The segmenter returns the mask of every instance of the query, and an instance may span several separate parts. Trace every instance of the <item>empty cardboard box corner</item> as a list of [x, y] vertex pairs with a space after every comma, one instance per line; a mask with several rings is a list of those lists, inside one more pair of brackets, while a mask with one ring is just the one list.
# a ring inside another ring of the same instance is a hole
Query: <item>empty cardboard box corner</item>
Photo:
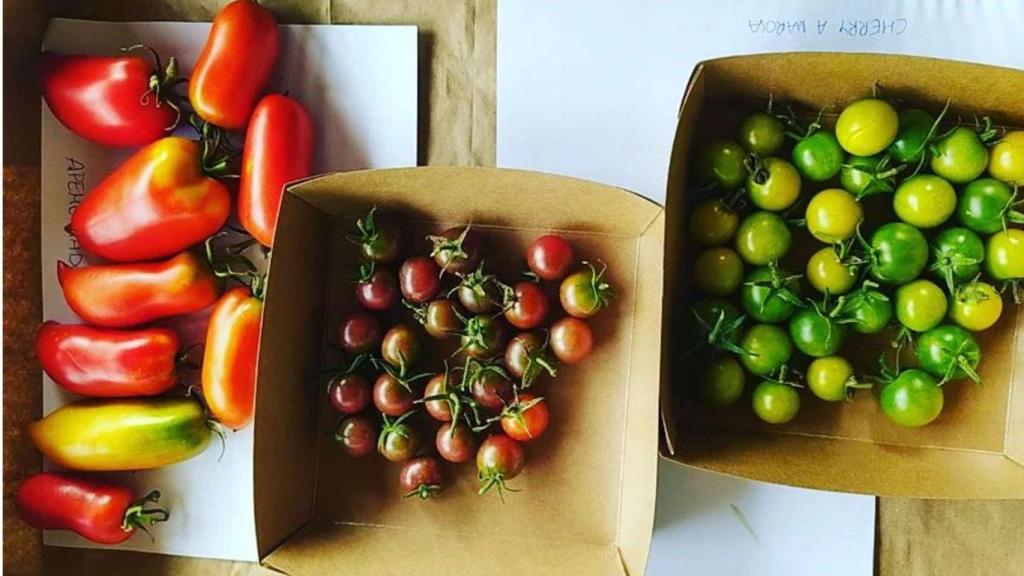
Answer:
[[689, 320], [681, 296], [689, 291], [684, 260], [688, 163], [695, 150], [717, 137], [732, 137], [744, 115], [762, 108], [770, 94], [776, 102], [793, 103], [804, 109], [835, 114], [849, 101], [870, 96], [875, 85], [881, 96], [900, 100], [905, 107], [916, 106], [938, 112], [950, 98], [953, 111], [964, 117], [987, 114], [1003, 126], [1024, 127], [1024, 72], [973, 64], [915, 57], [842, 53], [785, 53], [723, 58], [699, 63], [693, 71], [680, 111], [667, 189], [664, 346], [666, 353], [662, 390], [663, 456], [675, 462], [746, 478], [811, 488], [890, 496], [934, 498], [1024, 498], [1024, 306], [1007, 306], [999, 323], [978, 336], [985, 355], [979, 369], [984, 385], [956, 382], [945, 387], [946, 405], [940, 419], [921, 429], [902, 429], [882, 416], [872, 392], [862, 392], [853, 402], [824, 403], [805, 395], [800, 414], [790, 424], [774, 427], [757, 422], [749, 408], [749, 392], [734, 406], [720, 411], [703, 409], [681, 401], [680, 390], [695, 377], [693, 362], [671, 357]]

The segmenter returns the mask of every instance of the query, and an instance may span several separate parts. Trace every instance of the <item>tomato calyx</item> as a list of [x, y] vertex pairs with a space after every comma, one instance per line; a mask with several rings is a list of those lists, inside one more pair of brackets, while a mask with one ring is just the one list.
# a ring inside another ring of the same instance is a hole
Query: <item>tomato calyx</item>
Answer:
[[558, 360], [552, 357], [549, 351], [550, 339], [550, 331], [543, 330], [544, 337], [540, 347], [524, 346], [524, 350], [526, 354], [526, 363], [520, 380], [522, 389], [529, 389], [539, 376], [545, 372], [551, 377], [557, 377], [559, 364]]
[[161, 57], [155, 49], [147, 45], [141, 44], [136, 44], [121, 49], [122, 53], [127, 54], [140, 50], [146, 51], [153, 58], [153, 74], [149, 77], [148, 90], [141, 95], [139, 103], [144, 106], [149, 105], [151, 96], [154, 100], [154, 106], [158, 108], [165, 104], [172, 108], [175, 112], [176, 116], [174, 121], [163, 129], [170, 134], [177, 126], [182, 116], [180, 100], [181, 96], [173, 91], [176, 86], [188, 82], [188, 78], [179, 75], [179, 69], [176, 57], [170, 57], [167, 66], [163, 66]]
[[436, 496], [442, 489], [441, 486], [434, 484], [420, 484], [418, 487], [406, 493], [403, 497], [405, 498], [418, 497], [421, 499], [426, 500]]
[[[980, 265], [983, 261], [983, 257], [972, 257], [963, 253], [953, 246], [947, 245], [945, 246], [938, 246], [933, 249], [933, 255], [934, 261], [928, 269], [938, 274], [945, 282], [950, 294], [956, 294], [958, 285], [956, 278], [956, 270]], [[975, 277], [973, 281], [977, 281], [978, 277]]]
[[475, 348], [485, 350], [491, 349], [496, 344], [494, 336], [489, 334], [491, 326], [491, 318], [483, 315], [477, 315], [467, 318], [458, 315], [464, 326], [463, 330], [457, 334], [462, 338], [459, 348], [451, 355], [453, 356], [469, 348]]
[[607, 307], [616, 296], [615, 290], [605, 278], [607, 270], [607, 266], [603, 261], [599, 261], [601, 268], [599, 272], [593, 264], [587, 261], [581, 262], [590, 269], [590, 289], [594, 297], [594, 303], [587, 311], [588, 314], [593, 313]]
[[368, 363], [376, 365], [374, 356], [369, 353], [357, 354], [346, 366], [323, 371], [322, 374], [326, 381], [327, 392], [329, 393], [338, 380], [343, 377], [357, 373]]
[[750, 355], [757, 356], [757, 354], [747, 351], [736, 343], [736, 336], [740, 328], [746, 322], [746, 316], [741, 315], [729, 320], [725, 311], [721, 310], [712, 323], [703, 318], [695, 308], [693, 313], [704, 334], [703, 338], [704, 342], [700, 342], [689, 350], [685, 352], [683, 356], [689, 356], [705, 346], [739, 355]]
[[384, 452], [386, 441], [392, 434], [402, 438], [410, 439], [410, 435], [408, 432], [409, 427], [403, 423], [417, 412], [415, 410], [411, 410], [392, 420], [386, 415], [382, 415], [383, 423], [378, 439], [378, 450]]
[[513, 401], [506, 406], [499, 415], [490, 419], [490, 421], [495, 422], [507, 419], [514, 420], [526, 433], [529, 438], [534, 437], [524, 417], [524, 413], [540, 403], [544, 401], [544, 397], [538, 397], [532, 398], [524, 402], [520, 400], [519, 395], [517, 390], [513, 389], [514, 397]]
[[124, 512], [121, 527], [124, 531], [129, 533], [138, 528], [154, 539], [148, 528], [156, 523], [167, 521], [171, 515], [167, 510], [160, 508], [146, 508], [149, 503], [158, 503], [161, 497], [161, 491], [154, 490], [131, 504]]
[[974, 120], [976, 133], [983, 144], [987, 147], [991, 147], [1001, 139], [1005, 131], [994, 124], [990, 116], [977, 117], [977, 115]]
[[408, 364], [407, 366], [404, 355], [399, 353], [400, 366], [396, 367], [385, 361], [374, 356], [369, 357], [371, 364], [377, 369], [387, 374], [408, 391], [412, 393], [412, 384], [418, 381], [431, 377], [430, 373], [422, 373], [409, 376]]
[[440, 256], [445, 263], [440, 272], [442, 276], [447, 270], [452, 261], [459, 259], [469, 259], [470, 255], [464, 248], [464, 243], [471, 229], [472, 224], [468, 224], [456, 238], [450, 238], [438, 235], [429, 235], [425, 238], [431, 242], [433, 246], [429, 256], [436, 259]]
[[480, 262], [475, 270], [466, 274], [458, 273], [455, 275], [460, 279], [459, 283], [448, 292], [448, 298], [461, 290], [467, 290], [473, 294], [473, 296], [481, 301], [488, 301], [495, 305], [499, 305], [495, 300], [495, 295], [488, 288], [495, 287], [503, 292], [507, 286], [499, 281], [495, 275], [484, 273], [484, 262]]
[[768, 288], [767, 295], [760, 301], [759, 310], [762, 314], [768, 301], [776, 297], [785, 302], [798, 307], [804, 307], [804, 300], [790, 288], [804, 275], [798, 274], [784, 276], [776, 261], [766, 264], [770, 274], [768, 279], [745, 282], [744, 286]]
[[489, 423], [481, 416], [480, 407], [473, 397], [467, 394], [468, 389], [465, 376], [473, 363], [479, 363], [475, 359], [467, 358], [465, 367], [457, 367], [453, 370], [462, 370], [464, 376], [456, 386], [450, 385], [451, 371], [446, 360], [445, 365], [443, 388], [444, 392], [424, 397], [415, 401], [416, 404], [425, 404], [429, 402], [441, 401], [447, 404], [451, 417], [452, 426], [449, 430], [449, 437], [454, 438], [455, 434], [455, 426], [461, 417], [467, 426], [476, 433], [488, 427]]
[[865, 174], [868, 178], [868, 182], [863, 189], [853, 194], [854, 200], [859, 201], [867, 197], [894, 192], [896, 185], [896, 177], [908, 167], [902, 164], [892, 165], [893, 161], [891, 154], [884, 154], [870, 171], [864, 166], [843, 163], [842, 168], [856, 170]]
[[[951, 106], [951, 99], [948, 98], [943, 108], [937, 116], [917, 149], [910, 153], [910, 157], [917, 157], [918, 160], [913, 170], [907, 177], [908, 179], [918, 174], [930, 157], [936, 155], [937, 151], [936, 143], [954, 132], [958, 126], [954, 124], [950, 129], [940, 134], [939, 129], [945, 118]], [[929, 154], [923, 153], [927, 150]]]
[[240, 178], [239, 168], [235, 160], [241, 157], [242, 151], [233, 144], [224, 129], [212, 124], [193, 113], [189, 117], [189, 123], [197, 133], [202, 149], [200, 160], [202, 171], [209, 176], [221, 178]]
[[804, 377], [800, 372], [784, 364], [777, 369], [779, 370], [761, 377], [762, 382], [766, 382], [780, 384], [794, 388], [801, 389], [805, 387], [800, 381]]

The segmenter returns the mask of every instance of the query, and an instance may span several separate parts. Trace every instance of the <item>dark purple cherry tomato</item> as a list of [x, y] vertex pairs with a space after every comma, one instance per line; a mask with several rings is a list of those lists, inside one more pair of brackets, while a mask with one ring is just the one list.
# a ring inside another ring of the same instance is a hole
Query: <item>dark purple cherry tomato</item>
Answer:
[[431, 255], [444, 273], [466, 274], [475, 269], [481, 260], [483, 251], [483, 242], [481, 236], [468, 225], [464, 227], [454, 227], [443, 231], [440, 235], [427, 237], [433, 244]]
[[386, 418], [377, 443], [378, 452], [388, 460], [394, 462], [404, 462], [414, 457], [421, 446], [421, 436], [419, 430], [404, 422], [411, 414], [407, 414], [394, 421], [390, 421]]
[[472, 358], [483, 359], [493, 357], [501, 352], [505, 343], [506, 335], [505, 326], [501, 321], [490, 316], [478, 315], [468, 319], [462, 331], [461, 342], [461, 350]]
[[503, 369], [497, 365], [475, 364], [468, 376], [471, 392], [476, 402], [485, 409], [491, 411], [500, 411], [513, 397], [513, 390], [512, 383]]
[[527, 262], [530, 269], [539, 279], [550, 281], [556, 281], [565, 277], [574, 261], [573, 249], [566, 239], [557, 235], [546, 235], [536, 238], [527, 249]]
[[[438, 398], [435, 397], [446, 396], [451, 392], [447, 374], [437, 374], [430, 379], [425, 386], [423, 397], [425, 399], [424, 406], [429, 414], [436, 420], [449, 423], [452, 419], [451, 403], [446, 399]], [[434, 398], [436, 399], [425, 400], [428, 398]]]
[[398, 300], [399, 292], [396, 278], [390, 270], [383, 268], [376, 268], [372, 265], [361, 268], [360, 277], [357, 281], [356, 291], [357, 299], [364, 308], [375, 311], [384, 311], [394, 307]]
[[344, 414], [352, 414], [361, 412], [371, 403], [371, 388], [369, 382], [362, 376], [354, 374], [344, 374], [332, 379], [329, 390], [329, 397], [332, 407], [338, 412]]
[[553, 377], [557, 375], [557, 361], [550, 357], [546, 340], [539, 334], [535, 332], [526, 332], [519, 334], [512, 339], [506, 349], [504, 358], [506, 368], [511, 375], [521, 381], [523, 388], [529, 388], [544, 371]]
[[376, 317], [366, 311], [358, 311], [351, 314], [342, 321], [339, 330], [339, 340], [342, 347], [346, 352], [353, 354], [362, 354], [376, 349], [381, 343], [383, 332], [381, 325]]
[[436, 296], [440, 288], [440, 270], [432, 259], [421, 256], [407, 259], [402, 265], [399, 271], [399, 282], [402, 294], [407, 301], [418, 304], [428, 302]]
[[378, 436], [377, 426], [373, 419], [365, 415], [352, 415], [344, 418], [340, 423], [334, 438], [349, 455], [357, 458], [364, 457], [372, 453], [377, 446]]
[[478, 268], [468, 274], [460, 274], [460, 282], [456, 290], [459, 301], [466, 310], [475, 314], [482, 314], [490, 312], [498, 307], [502, 300], [496, 279], [493, 275], [484, 273], [482, 263]]
[[404, 382], [388, 372], [383, 372], [376, 380], [372, 390], [373, 403], [380, 412], [386, 416], [397, 417], [407, 413], [414, 409], [417, 396], [408, 382]]
[[395, 261], [401, 252], [402, 236], [399, 228], [393, 224], [376, 216], [377, 207], [375, 205], [365, 217], [357, 221], [358, 235], [352, 238], [360, 247], [362, 255], [371, 262], [388, 263]]
[[482, 494], [496, 487], [499, 492], [507, 488], [505, 482], [519, 474], [524, 467], [525, 457], [522, 446], [514, 440], [502, 434], [497, 434], [489, 437], [483, 441], [477, 453], [476, 460], [481, 486], [478, 493]]
[[382, 340], [381, 349], [382, 358], [391, 365], [400, 369], [414, 365], [420, 360], [423, 353], [423, 342], [420, 332], [407, 324], [399, 324], [394, 326], [386, 332]]
[[517, 283], [509, 294], [509, 301], [505, 302], [505, 317], [508, 322], [517, 328], [527, 330], [539, 326], [544, 320], [548, 312], [549, 306], [547, 294], [536, 284], [528, 282]]
[[448, 423], [441, 426], [437, 433], [436, 440], [436, 447], [441, 457], [450, 462], [457, 463], [467, 462], [472, 459], [477, 450], [479, 440], [476, 434], [465, 423], [459, 422], [454, 424]]
[[445, 482], [445, 476], [441, 462], [436, 457], [426, 456], [415, 458], [404, 463], [400, 473], [399, 480], [401, 489], [406, 497], [418, 497], [422, 499], [428, 499], [434, 496], [443, 489]]
[[462, 327], [462, 324], [456, 304], [449, 299], [434, 299], [429, 304], [421, 305], [405, 304], [412, 310], [416, 319], [424, 328], [429, 335], [436, 339], [448, 339], [458, 334]]

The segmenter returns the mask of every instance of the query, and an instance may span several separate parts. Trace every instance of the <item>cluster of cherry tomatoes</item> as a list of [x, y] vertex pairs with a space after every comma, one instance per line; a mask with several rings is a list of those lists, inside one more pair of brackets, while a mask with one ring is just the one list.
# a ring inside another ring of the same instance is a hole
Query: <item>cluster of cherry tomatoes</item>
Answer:
[[[716, 140], [701, 151], [689, 220], [689, 236], [701, 247], [689, 264], [697, 294], [691, 305], [695, 329], [688, 352], [710, 348], [693, 389], [710, 405], [730, 405], [744, 395], [748, 373], [759, 381], [749, 398], [755, 415], [774, 425], [791, 421], [799, 412], [801, 387], [824, 401], [849, 400], [854, 390], [880, 384], [878, 398], [882, 412], [899, 426], [920, 427], [934, 421], [943, 410], [943, 384], [964, 378], [977, 381], [982, 350], [972, 333], [995, 325], [1003, 311], [1003, 292], [1020, 302], [1024, 263], [1024, 233], [1017, 187], [1024, 184], [1024, 131], [999, 130], [986, 118], [967, 124], [949, 121], [948, 106], [936, 115], [916, 107], [899, 111], [884, 99], [868, 98], [847, 104], [829, 129], [820, 115], [805, 125], [795, 113], [757, 112], [743, 119], [735, 139]], [[858, 335], [890, 335], [879, 373], [857, 375], [843, 347]]]
[[[576, 261], [571, 244], [560, 235], [544, 235], [532, 241], [525, 254], [529, 272], [512, 285], [502, 281], [484, 259], [486, 239], [480, 229], [471, 225], [450, 228], [426, 238], [429, 255], [402, 256], [415, 250], [415, 243], [374, 208], [357, 222], [353, 238], [362, 256], [354, 295], [359, 307], [342, 318], [337, 334], [343, 367], [329, 374], [327, 395], [332, 408], [341, 415], [334, 437], [346, 453], [358, 459], [376, 451], [389, 461], [403, 464], [399, 478], [403, 494], [428, 498], [444, 488], [447, 476], [442, 460], [456, 464], [476, 459], [482, 494], [495, 487], [500, 492], [524, 468], [525, 456], [522, 444], [543, 436], [550, 420], [548, 402], [533, 388], [542, 377], [556, 377], [560, 364], [577, 364], [591, 355], [595, 340], [587, 320], [607, 306], [614, 295], [602, 268]], [[436, 428], [433, 451], [423, 437]], [[555, 286], [562, 312], [552, 306]], [[430, 362], [436, 362], [433, 371], [420, 371]], [[549, 325], [548, 317], [562, 316]]]

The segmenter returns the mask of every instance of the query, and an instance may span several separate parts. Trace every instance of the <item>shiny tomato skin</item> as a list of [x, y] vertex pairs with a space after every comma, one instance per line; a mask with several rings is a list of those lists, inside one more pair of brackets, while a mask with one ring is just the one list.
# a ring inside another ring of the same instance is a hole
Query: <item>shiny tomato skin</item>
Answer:
[[548, 296], [537, 284], [529, 282], [520, 282], [514, 286], [514, 300], [511, 306], [505, 312], [505, 318], [512, 325], [522, 330], [532, 329], [540, 325], [547, 315], [549, 308]]
[[[451, 407], [448, 401], [441, 399], [425, 400], [424, 405], [425, 409], [434, 419], [444, 422], [450, 422], [452, 419]], [[424, 388], [423, 399], [447, 394], [450, 392], [448, 384], [448, 375], [444, 374], [437, 374], [428, 380]]]
[[483, 239], [478, 232], [470, 226], [459, 226], [444, 230], [440, 235], [427, 237], [433, 242], [433, 249], [431, 254], [440, 272], [456, 274], [468, 274], [478, 267], [483, 255]]
[[1024, 130], [1009, 131], [991, 148], [988, 171], [991, 176], [1014, 186], [1024, 186]]
[[152, 65], [139, 55], [112, 57], [69, 55], [43, 53], [41, 75], [42, 94], [50, 110], [61, 123], [78, 136], [107, 147], [124, 147], [145, 145], [167, 135], [176, 124], [178, 115], [173, 107], [160, 99], [150, 91], [150, 79], [157, 72]]
[[374, 384], [372, 392], [373, 402], [378, 411], [387, 416], [398, 417], [414, 409], [417, 397], [415, 393], [393, 376], [385, 372], [378, 376]]
[[527, 263], [530, 270], [542, 280], [551, 281], [556, 281], [564, 278], [574, 263], [574, 254], [572, 246], [564, 237], [553, 234], [547, 234], [539, 237], [533, 241], [527, 249]]
[[523, 393], [518, 396], [518, 402], [507, 408], [503, 413], [501, 419], [501, 427], [505, 434], [516, 441], [525, 442], [539, 438], [548, 427], [549, 419], [549, 409], [544, 399], [538, 399], [534, 394]]
[[458, 308], [453, 301], [446, 299], [437, 299], [430, 302], [427, 306], [423, 323], [425, 329], [429, 335], [436, 339], [448, 339], [454, 337], [461, 327], [461, 321], [458, 316]]
[[894, 380], [883, 387], [879, 399], [882, 411], [892, 422], [905, 427], [918, 427], [926, 425], [933, 421], [941, 414], [944, 404], [944, 395], [943, 390], [931, 375], [920, 369], [909, 369], [901, 372]]
[[397, 304], [399, 297], [399, 290], [397, 280], [391, 271], [383, 268], [377, 268], [367, 279], [357, 282], [356, 289], [357, 300], [364, 308], [374, 311], [385, 311], [391, 309]]
[[204, 260], [191, 252], [183, 252], [167, 260], [141, 263], [93, 265], [78, 267], [72, 267], [63, 262], [57, 262], [57, 277], [66, 301], [73, 312], [90, 324], [103, 327], [128, 327], [171, 316], [197, 312], [213, 304], [221, 293], [222, 285]]
[[405, 423], [399, 423], [384, 428], [378, 441], [378, 451], [388, 460], [392, 462], [404, 462], [414, 457], [419, 450], [421, 442], [421, 435], [419, 430]]
[[838, 243], [852, 238], [863, 219], [863, 211], [861, 206], [851, 194], [842, 189], [830, 188], [817, 193], [808, 204], [805, 213], [806, 226], [815, 238], [825, 243]]
[[980, 331], [989, 328], [998, 321], [1003, 311], [1003, 302], [1000, 295], [991, 284], [979, 281], [974, 281], [958, 287], [950, 302], [948, 315], [957, 325], [972, 331]]
[[835, 133], [840, 145], [849, 153], [860, 156], [868, 156], [884, 151], [896, 138], [899, 127], [899, 118], [897, 112], [889, 103], [879, 99], [872, 98], [855, 101], [846, 106], [837, 118]]
[[961, 125], [930, 146], [935, 151], [932, 156], [930, 165], [934, 174], [956, 184], [965, 184], [974, 180], [983, 174], [989, 163], [989, 156], [988, 149], [974, 130]]
[[416, 496], [422, 499], [427, 499], [433, 496], [443, 488], [446, 478], [441, 463], [436, 457], [424, 456], [412, 459], [404, 463], [399, 476], [400, 489], [407, 497]]
[[228, 189], [224, 184], [204, 174], [201, 168], [201, 147], [199, 142], [179, 137], [167, 137], [154, 142], [130, 156], [124, 163], [87, 194], [72, 214], [70, 230], [85, 251], [115, 262], [152, 260], [172, 255], [204, 240], [221, 229], [230, 214], [231, 201]]
[[513, 398], [513, 389], [511, 381], [496, 371], [484, 369], [471, 379], [471, 392], [475, 401], [485, 409], [491, 411], [500, 411]]
[[346, 453], [355, 458], [361, 458], [369, 455], [377, 449], [378, 431], [378, 426], [369, 416], [362, 414], [346, 416], [341, 422], [335, 434], [335, 439]]
[[408, 259], [403, 263], [399, 271], [399, 284], [403, 297], [410, 302], [419, 304], [428, 302], [434, 298], [440, 289], [441, 282], [440, 277], [441, 271], [433, 259], [421, 256]]
[[917, 332], [925, 332], [937, 326], [943, 320], [948, 308], [948, 303], [944, 291], [931, 281], [919, 279], [901, 286], [896, 290], [894, 298], [894, 307], [896, 316], [902, 325]]
[[576, 272], [566, 277], [562, 282], [559, 289], [559, 297], [563, 308], [569, 315], [579, 318], [590, 318], [608, 306], [615, 293], [612, 287], [605, 279], [605, 268], [599, 271], [589, 264], [587, 269]]
[[479, 440], [476, 434], [465, 424], [460, 422], [455, 424], [447, 423], [442, 425], [437, 432], [435, 444], [439, 454], [446, 460], [453, 463], [462, 463], [471, 460], [476, 453], [479, 445]]
[[762, 381], [754, 390], [752, 394], [752, 409], [761, 420], [770, 424], [784, 424], [796, 417], [800, 407], [800, 396], [792, 386], [782, 383], [771, 381]]
[[346, 374], [338, 377], [332, 381], [329, 392], [329, 400], [336, 412], [343, 414], [353, 414], [361, 412], [368, 407], [372, 399], [371, 387], [365, 378], [358, 374]]
[[478, 472], [483, 476], [490, 474], [499, 474], [505, 479], [513, 478], [521, 472], [525, 463], [525, 456], [522, 446], [514, 440], [503, 434], [496, 434], [490, 436], [483, 441], [477, 453], [476, 460]]
[[244, 128], [273, 71], [279, 51], [279, 34], [276, 21], [272, 13], [252, 0], [236, 0], [223, 8], [215, 18], [204, 46], [190, 75], [188, 96], [193, 109], [203, 119], [217, 126], [233, 130]]
[[137, 330], [117, 330], [97, 328], [85, 325], [59, 324], [49, 320], [41, 326], [36, 337], [36, 355], [44, 372], [60, 386], [73, 393], [95, 397], [123, 397], [156, 395], [168, 391], [178, 383], [177, 362], [180, 345], [178, 335], [169, 328], [152, 328]]
[[718, 246], [727, 242], [733, 237], [739, 222], [739, 215], [720, 199], [711, 199], [700, 203], [690, 210], [689, 223], [690, 236], [698, 243], [706, 247]]
[[382, 340], [381, 349], [381, 355], [383, 359], [396, 368], [415, 365], [422, 358], [424, 345], [420, 333], [408, 324], [399, 324], [394, 326], [386, 332]]
[[953, 213], [956, 207], [957, 199], [955, 191], [950, 183], [939, 177], [927, 174], [919, 174], [904, 181], [897, 188], [893, 197], [893, 207], [898, 217], [903, 221], [920, 229], [934, 228], [944, 223]]
[[243, 227], [264, 246], [272, 248], [285, 184], [310, 176], [312, 169], [314, 146], [314, 132], [312, 120], [304, 107], [295, 99], [279, 94], [270, 94], [260, 100], [252, 114], [246, 133], [238, 195], [238, 218]]
[[376, 349], [382, 343], [383, 331], [380, 322], [375, 316], [365, 311], [356, 311], [345, 318], [339, 326], [339, 341], [343, 349], [350, 354], [360, 354], [369, 352]]
[[236, 287], [226, 291], [216, 305], [210, 318], [206, 336], [202, 372], [202, 392], [208, 412], [220, 423], [234, 430], [245, 428], [251, 421], [255, 412], [256, 371], [263, 310], [263, 301], [253, 296], [248, 287]]
[[502, 320], [485, 315], [477, 315], [468, 320], [461, 339], [461, 349], [468, 356], [478, 359], [485, 359], [493, 357], [502, 351], [507, 337], [507, 327]]
[[560, 361], [569, 364], [577, 364], [589, 357], [592, 352], [594, 343], [592, 331], [589, 325], [583, 320], [571, 317], [566, 317], [557, 321], [551, 326], [550, 339], [551, 350]]
[[727, 247], [719, 246], [706, 249], [697, 255], [692, 267], [692, 274], [698, 288], [705, 294], [715, 296], [727, 296], [739, 289], [743, 280], [744, 269], [743, 262], [735, 251]]

